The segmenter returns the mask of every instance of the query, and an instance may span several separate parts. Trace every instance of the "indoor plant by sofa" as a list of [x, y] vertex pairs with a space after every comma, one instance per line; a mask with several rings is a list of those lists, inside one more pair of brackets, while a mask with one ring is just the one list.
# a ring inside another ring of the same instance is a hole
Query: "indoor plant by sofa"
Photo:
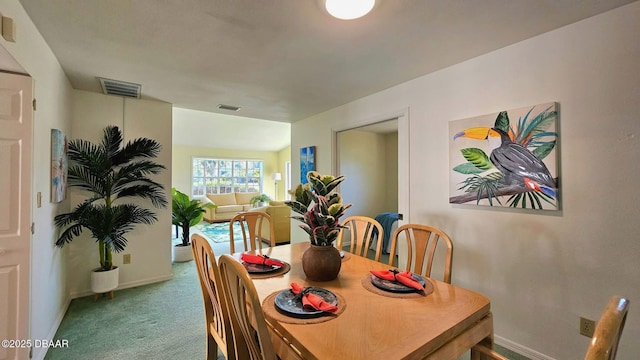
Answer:
[[251, 198], [250, 203], [253, 207], [259, 207], [267, 205], [267, 203], [271, 200], [269, 196], [265, 194], [260, 194]]
[[[154, 140], [146, 138], [137, 138], [124, 145], [122, 132], [115, 126], [109, 126], [104, 129], [101, 144], [94, 144], [86, 140], [76, 139], [69, 142], [68, 153], [70, 164], [68, 171], [68, 186], [86, 192], [89, 196], [70, 212], [55, 216], [55, 225], [63, 230], [56, 242], [56, 246], [63, 246], [82, 234], [83, 230], [89, 230], [92, 238], [97, 242], [100, 264], [92, 273], [92, 292], [97, 293], [107, 293], [118, 287], [119, 269], [112, 264], [112, 251], [120, 252], [125, 249], [127, 242], [126, 234], [134, 229], [136, 224], [151, 224], [157, 221], [156, 213], [140, 205], [143, 201], [147, 201], [157, 208], [166, 207], [167, 203], [162, 185], [151, 179], [150, 175], [159, 173], [166, 167], [150, 160], [158, 155], [162, 146]], [[138, 199], [134, 204], [131, 199]], [[109, 278], [102, 283], [104, 277]]]
[[193, 252], [190, 245], [190, 227], [198, 224], [202, 219], [207, 208], [215, 207], [215, 205], [200, 202], [199, 200], [191, 199], [185, 194], [172, 187], [172, 224], [181, 228], [182, 232], [181, 243], [175, 245], [173, 249], [173, 262], [184, 262], [193, 260]]

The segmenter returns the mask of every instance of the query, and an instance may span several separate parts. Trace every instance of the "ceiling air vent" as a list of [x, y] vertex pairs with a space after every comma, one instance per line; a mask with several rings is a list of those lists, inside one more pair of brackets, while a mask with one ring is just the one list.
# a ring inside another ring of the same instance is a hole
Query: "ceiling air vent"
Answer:
[[230, 105], [218, 104], [217, 107], [218, 109], [232, 111], [236, 111], [240, 110], [240, 107]]
[[102, 78], [98, 78], [102, 89], [103, 93], [107, 95], [111, 95], [135, 98], [139, 99], [141, 94], [141, 85], [137, 84], [131, 83], [115, 80]]

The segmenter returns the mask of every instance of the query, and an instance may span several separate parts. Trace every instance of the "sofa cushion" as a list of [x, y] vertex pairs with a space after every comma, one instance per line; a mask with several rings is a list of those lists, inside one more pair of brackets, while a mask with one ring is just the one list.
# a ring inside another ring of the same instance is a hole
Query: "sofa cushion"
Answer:
[[211, 194], [210, 193], [206, 194], [207, 199], [208, 197], [216, 206], [236, 205], [236, 198], [234, 193], [216, 194]]
[[235, 194], [235, 198], [236, 204], [250, 204], [250, 200], [254, 197], [260, 195], [258, 192], [238, 192], [236, 193]]
[[280, 201], [272, 200], [269, 203], [269, 205], [274, 206], [284, 206], [286, 205], [284, 201]]
[[232, 212], [236, 213], [244, 210], [243, 207], [243, 205], [225, 205], [227, 206], [223, 206], [216, 208], [216, 213], [225, 213]]

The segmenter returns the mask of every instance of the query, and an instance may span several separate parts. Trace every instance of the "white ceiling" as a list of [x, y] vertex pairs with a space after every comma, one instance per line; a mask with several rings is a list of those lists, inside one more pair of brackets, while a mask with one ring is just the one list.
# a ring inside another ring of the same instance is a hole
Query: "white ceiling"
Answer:
[[172, 144], [178, 145], [220, 148], [221, 149], [235, 149], [265, 151], [279, 151], [290, 145], [290, 124], [286, 123], [214, 113], [173, 107]]
[[[379, 0], [371, 13], [362, 19], [349, 21], [334, 19], [327, 14], [319, 0], [138, 0], [134, 1], [40, 0], [19, 0], [61, 63], [74, 88], [100, 92], [96, 76], [142, 84], [143, 97], [172, 103], [177, 107], [285, 122], [293, 122], [423, 75], [631, 2], [624, 0]], [[243, 107], [241, 111], [232, 113], [216, 110], [217, 103]]]

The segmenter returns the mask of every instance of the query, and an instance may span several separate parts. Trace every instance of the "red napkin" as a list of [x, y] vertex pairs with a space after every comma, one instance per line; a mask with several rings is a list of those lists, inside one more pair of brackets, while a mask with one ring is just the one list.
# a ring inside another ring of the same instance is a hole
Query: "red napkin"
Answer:
[[272, 259], [267, 256], [258, 255], [254, 255], [246, 253], [242, 253], [241, 256], [242, 261], [247, 263], [264, 265], [271, 266], [276, 266], [281, 267], [285, 265], [282, 262], [274, 259]]
[[402, 284], [418, 290], [424, 290], [424, 287], [417, 281], [413, 279], [411, 272], [408, 271], [400, 272], [389, 270], [371, 270], [370, 272], [375, 276], [381, 279], [400, 282]]
[[[333, 313], [337, 311], [338, 307], [334, 305], [328, 303], [323, 300], [322, 297], [312, 293], [307, 293], [303, 295], [302, 300], [303, 307], [310, 307], [316, 310]], [[291, 288], [295, 295], [297, 294], [305, 289], [305, 288], [295, 283], [291, 283]]]

